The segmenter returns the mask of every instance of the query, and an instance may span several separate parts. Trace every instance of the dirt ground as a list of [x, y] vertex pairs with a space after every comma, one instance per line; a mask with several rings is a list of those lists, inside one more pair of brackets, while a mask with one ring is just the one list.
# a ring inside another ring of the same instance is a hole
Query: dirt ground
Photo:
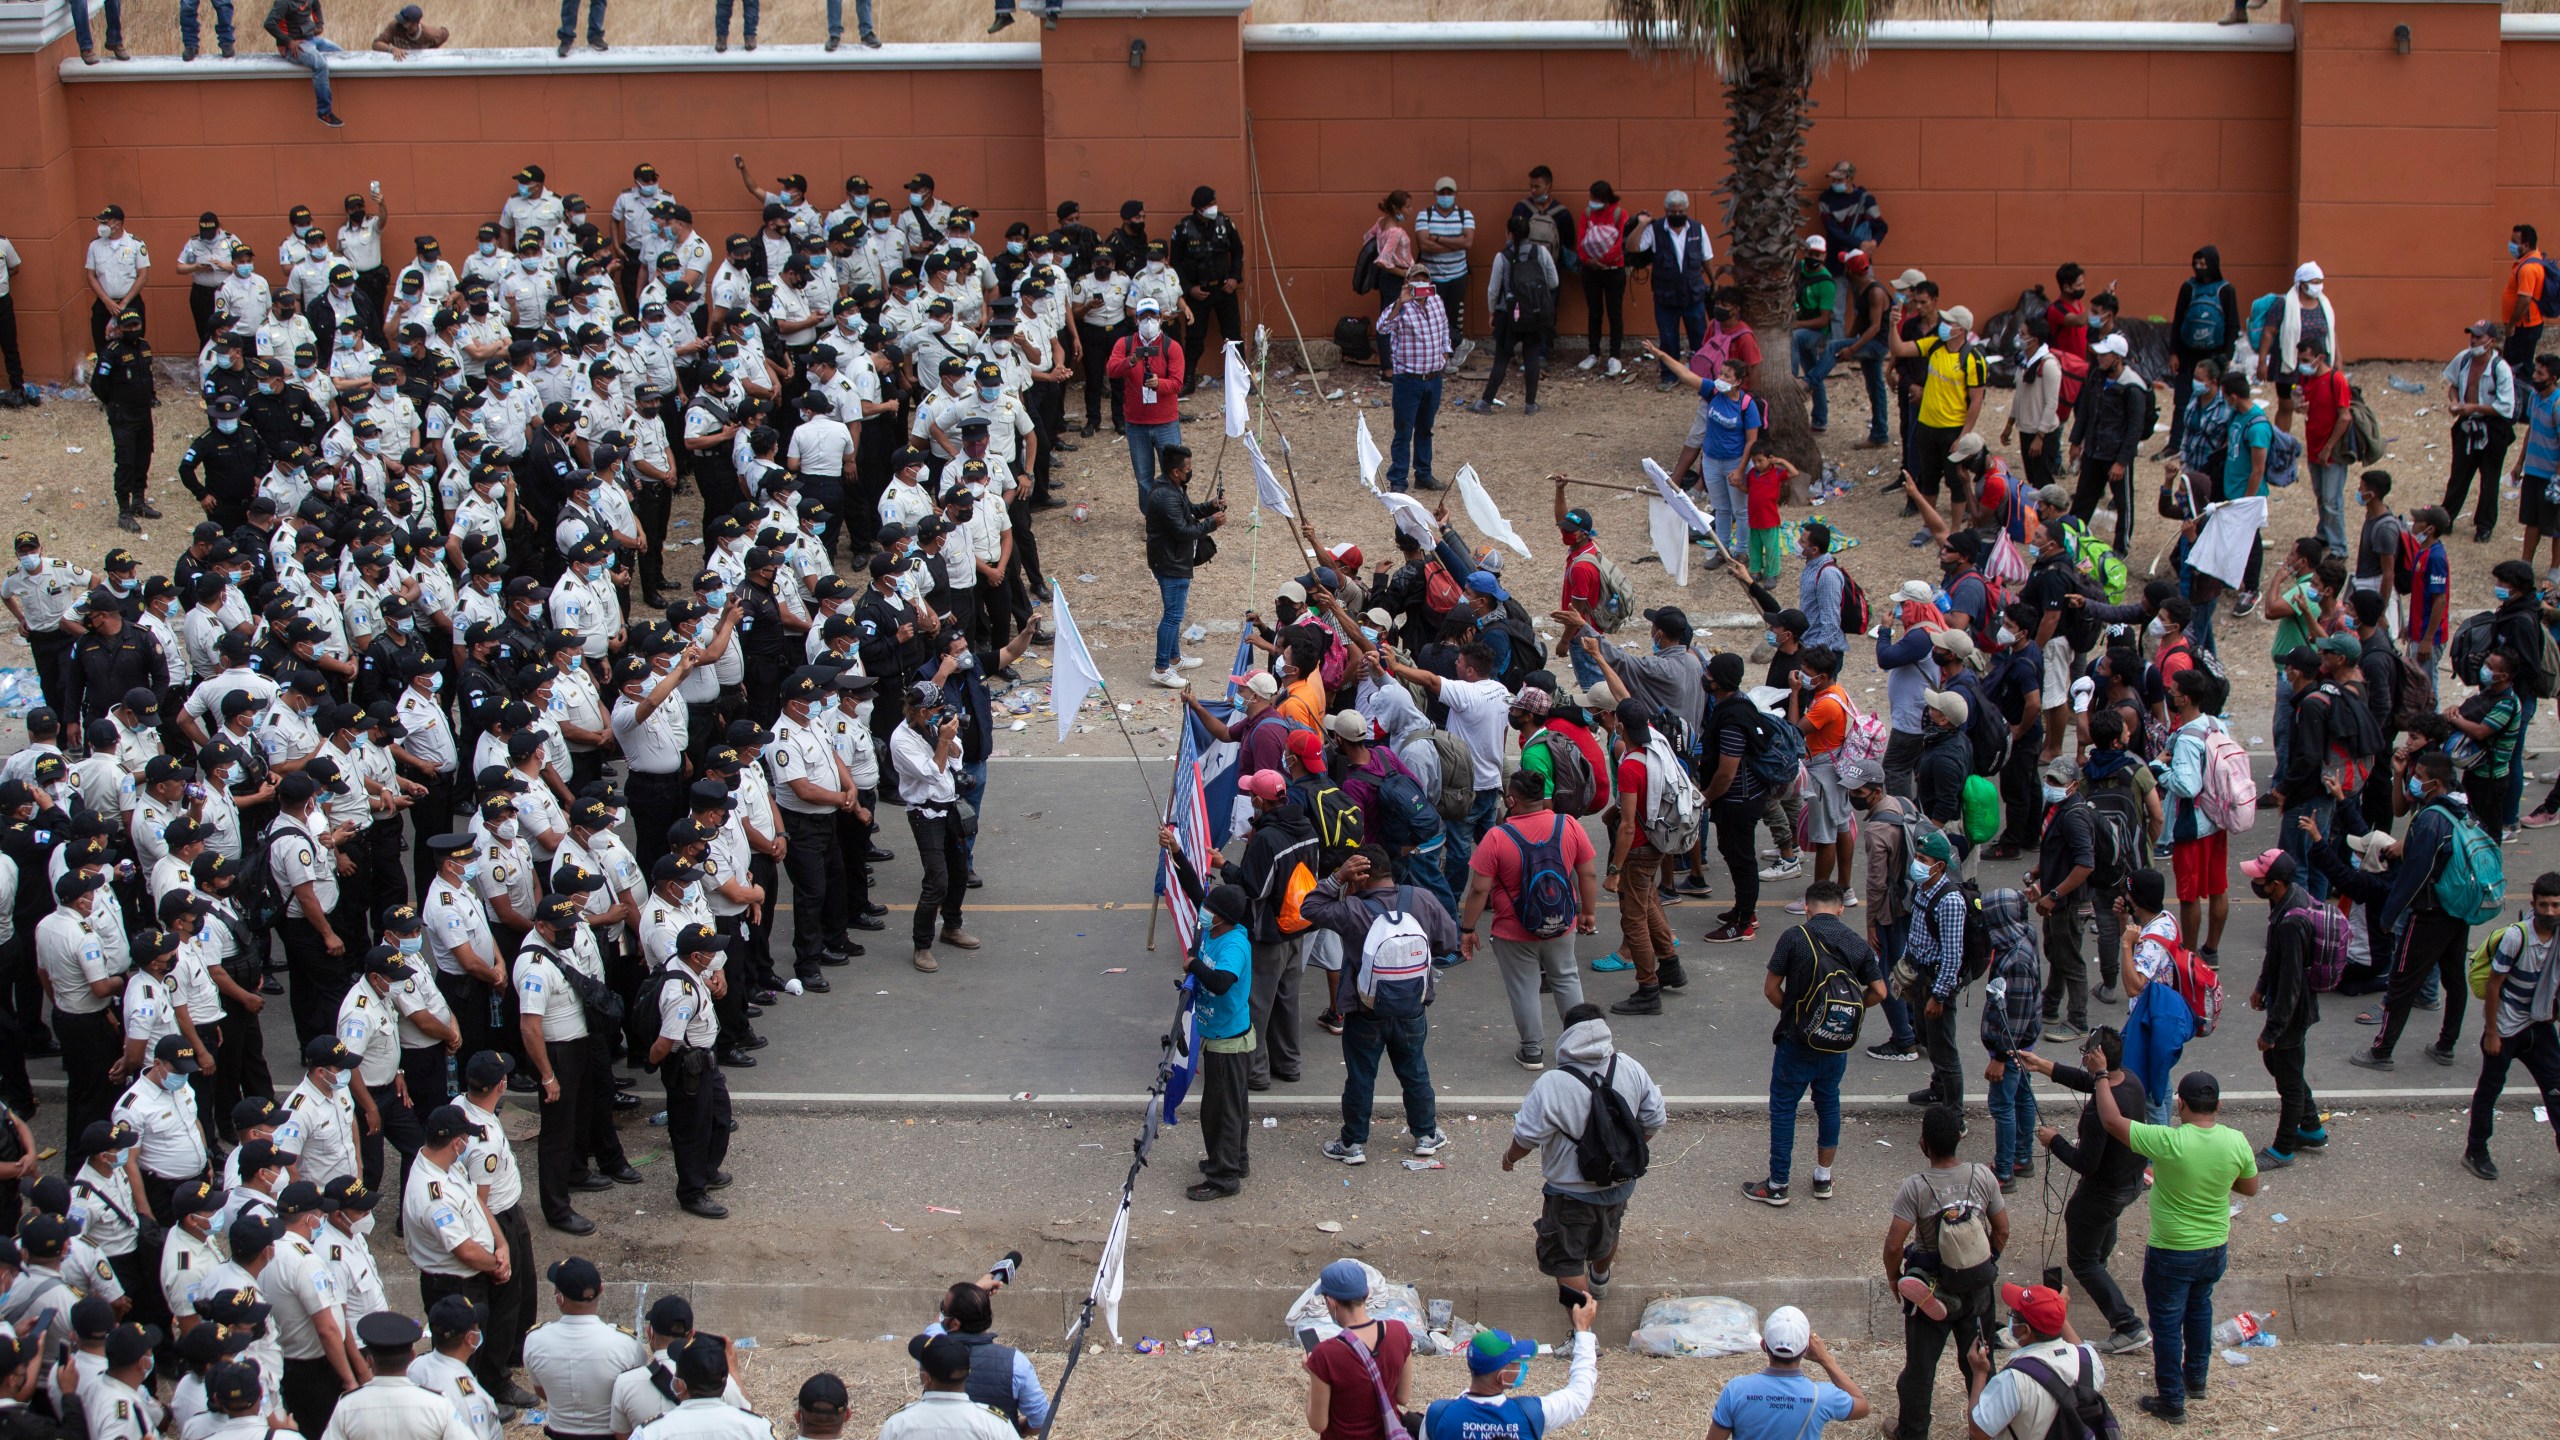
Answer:
[[[2248, 1369], [2218, 1368], [2210, 1395], [2192, 1404], [2185, 1429], [2156, 1425], [2132, 1406], [2144, 1365], [2121, 1364], [2106, 1389], [2129, 1437], [2286, 1437], [2547, 1434], [2560, 1407], [2560, 1355], [2548, 1347], [2479, 1346], [2470, 1348], [2318, 1347], [2259, 1352]], [[1125, 1440], [1143, 1436], [1304, 1437], [1305, 1380], [1297, 1350], [1282, 1345], [1222, 1345], [1152, 1357], [1112, 1351], [1081, 1361], [1059, 1412], [1057, 1434]], [[1748, 1358], [1644, 1360], [1603, 1346], [1594, 1408], [1562, 1435], [1602, 1440], [1624, 1437], [1701, 1437], [1723, 1381], [1759, 1368]], [[742, 1384], [759, 1410], [787, 1426], [798, 1385], [809, 1374], [830, 1370], [844, 1380], [852, 1400], [846, 1434], [858, 1437], [918, 1392], [916, 1373], [901, 1344], [822, 1340], [781, 1347], [767, 1339], [745, 1364]], [[1900, 1348], [1861, 1343], [1834, 1345], [1835, 1354], [1879, 1414], [1825, 1431], [1836, 1436], [1886, 1435]], [[1417, 1404], [1464, 1389], [1465, 1366], [1453, 1356], [1417, 1359], [1410, 1394]], [[1958, 1434], [1961, 1397], [1951, 1364], [1942, 1367], [1932, 1432]], [[1539, 1393], [1563, 1385], [1565, 1358], [1534, 1360], [1528, 1389]], [[1064, 1355], [1034, 1355], [1043, 1383], [1053, 1387]]]
[[[1544, 380], [1539, 417], [1522, 415], [1517, 377], [1505, 385], [1509, 408], [1481, 417], [1456, 407], [1480, 393], [1488, 360], [1480, 351], [1463, 379], [1451, 381], [1437, 427], [1435, 467], [1444, 478], [1472, 464], [1533, 555], [1508, 557], [1505, 581], [1536, 616], [1552, 609], [1562, 581], [1549, 474], [1640, 485], [1640, 459], [1674, 460], [1696, 401], [1686, 393], [1659, 394], [1642, 366], [1613, 381], [1560, 364]], [[1087, 507], [1088, 519], [1048, 510], [1036, 522], [1046, 570], [1061, 586], [1143, 752], [1160, 753], [1171, 746], [1178, 704], [1145, 682], [1160, 605], [1143, 563], [1142, 530], [1126, 450], [1107, 427], [1056, 460], [1059, 494]], [[187, 388], [164, 380], [151, 494], [168, 516], [137, 539], [114, 528], [110, 453], [101, 412], [81, 393], [50, 400], [39, 410], [0, 413], [0, 515], [41, 530], [50, 549], [89, 566], [119, 543], [140, 553], [147, 570], [164, 570], [185, 544], [194, 509], [175, 480], [176, 462], [202, 425]], [[1392, 441], [1392, 416], [1374, 371], [1350, 365], [1313, 377], [1295, 371], [1296, 346], [1273, 340], [1263, 433], [1267, 453], [1290, 441], [1298, 486], [1325, 545], [1357, 544], [1368, 567], [1394, 554], [1390, 517], [1359, 485], [1353, 435], [1362, 416], [1382, 449]], [[1249, 608], [1267, 614], [1278, 585], [1306, 568], [1282, 520], [1248, 516], [1254, 481], [1237, 446], [1219, 460], [1220, 408], [1215, 388], [1205, 386], [1191, 402], [1186, 432], [1204, 476], [1216, 471], [1237, 508], [1216, 562], [1194, 580], [1186, 624], [1205, 632], [1184, 648], [1210, 660], [1194, 681], [1206, 691], [1231, 655], [1238, 618]], [[1833, 420], [1822, 451], [1856, 487], [1841, 501], [1787, 509], [1789, 522], [1821, 515], [1851, 542], [1842, 561], [1877, 602], [1903, 579], [1937, 580], [1933, 552], [1906, 545], [1917, 525], [1900, 517], [1901, 498], [1880, 493], [1896, 451], [1859, 449], [1867, 408], [1854, 374], [1832, 380]], [[1575, 486], [1570, 501], [1594, 512], [1603, 548], [1623, 561], [1644, 606], [1679, 603], [1694, 619], [1702, 649], [1750, 649], [1763, 629], [1739, 586], [1693, 565], [1687, 589], [1674, 588], [1648, 549], [1645, 502], [1639, 496]], [[2442, 496], [2450, 446], [2438, 362], [2358, 365], [2351, 371], [2380, 418], [2401, 510]], [[2272, 706], [2271, 622], [2226, 615], [2219, 634], [2235, 687], [2232, 716], [2262, 722]], [[1126, 753], [1096, 701], [1062, 745], [1044, 711], [1045, 693], [1025, 692], [1024, 728], [1000, 741], [1012, 753]], [[2488, 566], [2521, 551], [2513, 497], [2506, 496], [2497, 544], [2473, 545], [2466, 521], [2451, 542], [2456, 613], [2489, 605]], [[2175, 536], [2150, 508], [2162, 471], [2149, 463], [2137, 478], [2132, 566], [2136, 586]], [[2316, 505], [2307, 481], [2272, 494], [2270, 534], [2288, 539], [2316, 528]], [[699, 569], [699, 504], [679, 498], [670, 575]], [[1871, 646], [1853, 642], [1844, 680], [1871, 706], [1882, 702]], [[1978, 428], [1996, 442], [2010, 392], [1991, 391]], [[1800, 562], [1790, 556], [1775, 591], [1794, 597]], [[23, 641], [0, 639], [0, 664], [24, 664]], [[2242, 723], [2242, 738], [2266, 733], [2261, 723]], [[1081, 396], [1069, 395], [1070, 418], [1082, 416]], [[1460, 532], [1476, 538], [1456, 503]], [[1617, 637], [1641, 645], [1640, 629]]]

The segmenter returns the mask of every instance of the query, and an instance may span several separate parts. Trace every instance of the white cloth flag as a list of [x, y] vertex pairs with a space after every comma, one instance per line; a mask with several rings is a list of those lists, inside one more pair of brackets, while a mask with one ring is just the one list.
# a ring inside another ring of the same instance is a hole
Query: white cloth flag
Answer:
[[1053, 578], [1053, 642], [1051, 700], [1059, 722], [1058, 738], [1063, 742], [1071, 731], [1075, 715], [1087, 695], [1100, 688], [1107, 698], [1107, 687], [1078, 632], [1061, 585]]
[[2252, 542], [2266, 526], [2267, 499], [2260, 495], [2210, 505], [2188, 558], [2195, 569], [2236, 588], [2242, 585]]
[[1255, 477], [1259, 505], [1285, 518], [1296, 518], [1284, 487], [1275, 476], [1254, 436], [1248, 432], [1241, 434], [1240, 438]]
[[[1455, 484], [1472, 524], [1490, 540], [1503, 544], [1525, 559], [1531, 558], [1530, 551], [1515, 530], [1500, 512], [1471, 465], [1462, 465], [1455, 477]], [[1426, 549], [1433, 542], [1425, 540]]]
[[1382, 490], [1377, 496], [1389, 511], [1398, 529], [1415, 538], [1427, 551], [1438, 542], [1439, 529], [1431, 511], [1407, 494]]
[[1687, 587], [1690, 549], [1688, 522], [1678, 510], [1658, 497], [1648, 497], [1650, 536], [1667, 573], [1675, 585]]
[[1249, 429], [1251, 378], [1236, 341], [1227, 340], [1223, 348], [1223, 381], [1225, 405], [1225, 434], [1231, 438], [1245, 435]]
[[[1377, 445], [1366, 422], [1365, 413], [1356, 417], [1355, 444], [1361, 478], [1364, 485], [1374, 493], [1378, 492], [1376, 477], [1385, 464], [1386, 457]], [[1426, 548], [1433, 541], [1425, 540]]]
[[[1119, 1307], [1125, 1281], [1125, 1255], [1132, 1203], [1125, 1193], [1107, 1237], [1097, 1270], [1093, 1293], [1115, 1345], [1121, 1340], [1118, 1324]], [[1072, 1339], [1075, 1330], [1071, 1322], [1067, 1334]]]
[[1714, 527], [1710, 520], [1697, 509], [1690, 496], [1673, 483], [1665, 471], [1649, 456], [1641, 461], [1645, 472], [1654, 485], [1661, 500], [1681, 516], [1690, 529], [1702, 533], [1714, 534]]

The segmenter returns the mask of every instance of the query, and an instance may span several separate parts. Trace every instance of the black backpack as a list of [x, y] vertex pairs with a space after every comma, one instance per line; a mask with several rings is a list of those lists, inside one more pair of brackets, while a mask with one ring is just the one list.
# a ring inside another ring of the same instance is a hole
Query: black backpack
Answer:
[[1345, 361], [1364, 362], [1374, 357], [1372, 320], [1362, 316], [1345, 316], [1338, 319], [1334, 335], [1336, 345]]
[[1993, 951], [1978, 881], [1960, 881], [1959, 888], [1965, 904], [1963, 937], [1957, 984], [1959, 989], [1980, 979], [1987, 973]]
[[1618, 1186], [1642, 1178], [1649, 1168], [1649, 1145], [1625, 1097], [1614, 1089], [1613, 1080], [1617, 1056], [1613, 1055], [1606, 1070], [1597, 1076], [1569, 1065], [1563, 1069], [1591, 1089], [1590, 1113], [1582, 1133], [1574, 1139], [1577, 1164], [1586, 1183], [1604, 1187]]
[[243, 847], [241, 873], [232, 898], [254, 934], [269, 934], [283, 917], [287, 897], [278, 886], [272, 871], [272, 844], [288, 834], [302, 836], [317, 851], [321, 848], [313, 837], [299, 827], [280, 820]]
[[1317, 777], [1300, 790], [1299, 797], [1316, 832], [1320, 847], [1321, 872], [1328, 874], [1338, 869], [1365, 841], [1361, 812], [1345, 792], [1327, 778]]
[[1506, 688], [1516, 693], [1526, 681], [1527, 676], [1538, 668], [1541, 660], [1541, 647], [1525, 608], [1515, 599], [1506, 603], [1499, 624], [1510, 641], [1510, 659], [1500, 679]]
[[1507, 254], [1506, 281], [1508, 317], [1514, 330], [1521, 332], [1542, 331], [1553, 328], [1556, 315], [1556, 294], [1547, 277], [1540, 248], [1533, 242], [1523, 241]]
[[2009, 1366], [2041, 1387], [2055, 1404], [2056, 1413], [2044, 1440], [2119, 1440], [2122, 1426], [2103, 1393], [2091, 1383], [2092, 1365], [2089, 1350], [2083, 1346], [2079, 1376], [2067, 1385], [2044, 1360], [2033, 1356], [2014, 1356]]
[[1799, 1044], [1823, 1054], [1846, 1054], [1856, 1046], [1865, 1008], [1865, 990], [1847, 964], [1816, 937], [1808, 926], [1799, 926], [1811, 955], [1812, 974], [1809, 983], [1789, 1014], [1790, 1029]]
[[700, 991], [706, 1004], [710, 998], [706, 985], [677, 959], [671, 959], [647, 973], [627, 1007], [625, 1035], [630, 1058], [645, 1069], [656, 1069], [647, 1059], [649, 1051], [660, 1036], [664, 1021], [662, 1002], [666, 982], [672, 978], [680, 978]]
[[2139, 805], [2130, 781], [2087, 787], [2085, 794], [2092, 813], [2093, 841], [2093, 868], [2089, 883], [2099, 891], [2111, 892], [2127, 882], [2132, 870], [2140, 867], [2142, 853]]

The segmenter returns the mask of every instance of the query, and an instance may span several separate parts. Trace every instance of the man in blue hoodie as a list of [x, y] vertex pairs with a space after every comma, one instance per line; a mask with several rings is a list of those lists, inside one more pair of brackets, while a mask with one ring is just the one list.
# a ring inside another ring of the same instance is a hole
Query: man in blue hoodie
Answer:
[[2452, 789], [2453, 764], [2441, 749], [2429, 749], [2414, 757], [2403, 784], [2414, 805], [2401, 842], [2401, 861], [2381, 913], [2399, 917], [2382, 1026], [2371, 1048], [2352, 1053], [2349, 1062], [2362, 1068], [2386, 1070], [2397, 1068], [2392, 1053], [2429, 974], [2441, 979], [2443, 1010], [2438, 1043], [2428, 1048], [2429, 1058], [2447, 1067], [2453, 1063], [2469, 991], [2464, 971], [2469, 925], [2445, 912], [2435, 893], [2435, 881], [2450, 856], [2454, 818], [2469, 819], [2464, 795]]

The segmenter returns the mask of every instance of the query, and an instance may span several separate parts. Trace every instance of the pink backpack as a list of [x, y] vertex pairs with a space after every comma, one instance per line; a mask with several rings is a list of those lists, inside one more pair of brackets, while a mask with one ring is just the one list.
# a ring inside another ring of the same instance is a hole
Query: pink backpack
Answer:
[[2258, 796], [2247, 752], [2224, 729], [2209, 729], [2203, 737], [2206, 751], [2202, 783], [2196, 799], [2207, 818], [2221, 830], [2234, 834], [2247, 831], [2256, 819]]
[[1849, 719], [1845, 737], [1839, 753], [1843, 761], [1872, 761], [1880, 764], [1891, 739], [1890, 730], [1882, 719], [1865, 713], [1849, 698], [1844, 688], [1841, 693], [1842, 700], [1848, 711]]

